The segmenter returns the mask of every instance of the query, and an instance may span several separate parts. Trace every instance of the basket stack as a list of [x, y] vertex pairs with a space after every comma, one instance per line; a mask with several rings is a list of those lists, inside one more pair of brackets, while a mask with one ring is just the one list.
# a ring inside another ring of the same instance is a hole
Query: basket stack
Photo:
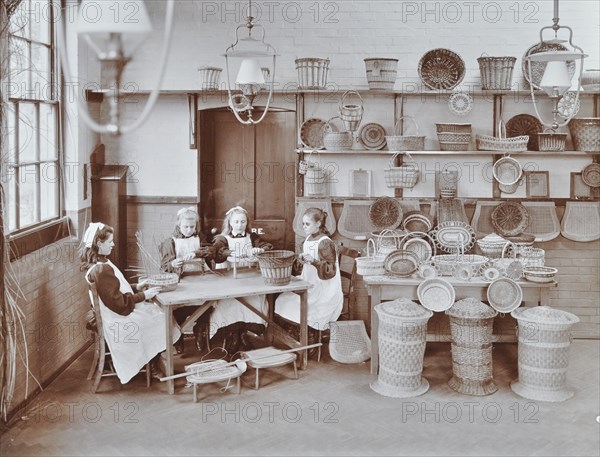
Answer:
[[571, 313], [545, 306], [530, 308], [518, 308], [510, 313], [517, 320], [518, 328], [518, 380], [511, 382], [511, 389], [520, 396], [533, 400], [555, 402], [563, 401], [572, 397], [574, 393], [566, 384], [571, 336], [571, 327], [579, 321], [578, 317]]
[[298, 77], [298, 81], [299, 89], [310, 90], [325, 89], [327, 84], [327, 79], [330, 59], [314, 58], [307, 57], [309, 58], [300, 58], [295, 60]]
[[486, 56], [477, 58], [481, 76], [481, 85], [483, 90], [510, 90], [512, 83], [512, 77], [514, 66], [517, 58], [508, 56], [504, 57], [496, 57]]
[[392, 58], [365, 58], [366, 73], [369, 89], [374, 90], [393, 90], [397, 75], [397, 69], [398, 59]]
[[292, 267], [295, 256], [294, 251], [284, 250], [273, 250], [258, 254], [257, 256], [261, 273], [264, 280], [265, 284], [279, 286], [289, 284], [291, 280]]
[[493, 381], [492, 366], [492, 338], [493, 322], [497, 312], [489, 306], [474, 298], [468, 297], [457, 302], [444, 313], [449, 316], [452, 341], [451, 346], [453, 370], [453, 375], [447, 384], [455, 391], [469, 395], [488, 395], [494, 393], [498, 388]]
[[427, 392], [429, 385], [428, 381], [421, 376], [423, 368], [423, 361], [426, 344], [427, 323], [433, 313], [414, 302], [405, 298], [395, 300], [382, 303], [374, 307], [379, 319], [378, 343], [379, 347], [379, 370], [378, 379], [371, 383], [370, 388], [383, 396], [401, 398], [417, 396]]
[[593, 118], [572, 118], [568, 125], [569, 130], [573, 139], [574, 149], [578, 151], [591, 152], [600, 152], [600, 117]]
[[436, 127], [440, 149], [443, 151], [464, 151], [468, 150], [471, 139], [471, 124], [445, 123], [436, 123]]

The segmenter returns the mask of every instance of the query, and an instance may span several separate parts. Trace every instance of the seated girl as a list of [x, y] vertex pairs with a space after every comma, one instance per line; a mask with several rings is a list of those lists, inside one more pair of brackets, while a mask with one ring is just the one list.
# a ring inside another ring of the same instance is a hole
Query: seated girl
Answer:
[[[299, 255], [294, 264], [292, 273], [312, 284], [314, 286], [308, 289], [307, 296], [308, 303], [307, 320], [309, 327], [316, 330], [324, 330], [329, 328], [329, 323], [338, 319], [341, 313], [343, 305], [343, 294], [335, 244], [329, 237], [329, 233], [326, 227], [327, 213], [318, 208], [309, 208], [304, 212], [302, 225], [307, 236], [303, 244], [303, 252]], [[300, 323], [300, 297], [296, 293], [284, 292], [276, 299], [275, 308], [276, 314], [291, 322]]]
[[[159, 248], [161, 256], [161, 269], [166, 272], [175, 272], [181, 277], [188, 274], [200, 273], [211, 267], [214, 257], [215, 250], [213, 246], [205, 241], [206, 237], [201, 232], [199, 228], [199, 215], [194, 207], [180, 209], [177, 213], [177, 224], [171, 237], [163, 241]], [[205, 326], [202, 322], [207, 322], [208, 311], [196, 321], [193, 330], [197, 347], [200, 352], [203, 348]], [[198, 308], [190, 306], [176, 309], [173, 314], [177, 323], [182, 326], [188, 316]], [[183, 352], [183, 336], [176, 348], [178, 353]]]
[[[125, 384], [134, 376], [151, 360], [166, 349], [166, 316], [159, 306], [148, 301], [159, 293], [160, 287], [146, 288], [145, 282], [141, 282], [132, 287], [125, 278], [122, 272], [107, 258], [115, 245], [112, 227], [101, 223], [91, 223], [83, 236], [83, 248], [81, 256], [82, 271], [87, 270], [85, 276], [88, 283], [95, 283], [97, 289], [105, 339], [110, 351], [115, 370], [121, 383]], [[181, 336], [178, 327], [173, 329], [173, 343]]]
[[[213, 243], [218, 268], [229, 268], [232, 262], [236, 262], [238, 267], [253, 266], [257, 262], [255, 255], [272, 249], [273, 245], [263, 240], [258, 234], [251, 232], [251, 224], [246, 210], [239, 206], [227, 210], [221, 234], [216, 236]], [[217, 331], [224, 340], [227, 351], [232, 354], [240, 349], [240, 345], [246, 346], [245, 332], [250, 330], [255, 334], [263, 334], [266, 322], [235, 299], [225, 299], [220, 301], [211, 314], [210, 336], [214, 337]], [[266, 314], [269, 309], [264, 295], [245, 298], [253, 307]]]

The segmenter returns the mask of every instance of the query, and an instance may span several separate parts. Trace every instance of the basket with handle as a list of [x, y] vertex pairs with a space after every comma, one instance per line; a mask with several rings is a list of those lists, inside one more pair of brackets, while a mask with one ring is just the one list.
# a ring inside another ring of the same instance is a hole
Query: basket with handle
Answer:
[[339, 119], [339, 116], [335, 116], [328, 120], [325, 124], [323, 128], [323, 142], [325, 149], [333, 151], [341, 151], [353, 148], [352, 147], [353, 141], [353, 137], [352, 132], [347, 131], [337, 132], [333, 131], [330, 125], [330, 122], [335, 119]]
[[538, 137], [538, 145], [540, 151], [551, 152], [560, 152], [564, 151], [566, 142], [567, 134], [565, 133], [558, 133], [551, 129], [545, 129], [543, 133], [537, 133]]
[[256, 255], [258, 260], [261, 274], [266, 285], [287, 285], [291, 280], [292, 265], [296, 254], [292, 251], [286, 250], [271, 250]]
[[[401, 116], [397, 121], [394, 127], [393, 135], [385, 136], [389, 151], [403, 151], [410, 150], [417, 151], [424, 150], [424, 144], [425, 136], [419, 136], [419, 127], [415, 120], [410, 116]], [[399, 127], [401, 119], [410, 119], [414, 125], [416, 134], [414, 135], [400, 135], [400, 131]]]
[[[361, 122], [364, 111], [363, 100], [359, 93], [354, 90], [349, 90], [344, 93], [339, 104], [339, 109], [340, 117], [346, 130], [350, 132], [353, 132], [357, 130]], [[344, 103], [345, 99], [350, 95], [354, 95], [358, 97], [361, 102], [358, 104], [352, 104]]]
[[310, 160], [313, 153], [315, 153], [318, 157], [318, 151], [316, 150], [311, 150], [307, 158], [299, 161], [298, 169], [298, 173], [302, 175], [305, 175], [308, 170], [311, 169], [317, 168], [321, 168], [318, 162], [313, 162]]
[[483, 90], [511, 90], [512, 78], [514, 66], [516, 61], [516, 57], [508, 56], [496, 57], [483, 55], [477, 59], [479, 66], [481, 78], [481, 85]]
[[495, 137], [486, 135], [476, 135], [476, 145], [478, 150], [493, 151], [508, 153], [522, 152], [527, 150], [527, 146], [529, 139], [529, 135], [523, 135], [507, 138], [506, 135], [506, 127], [504, 122], [500, 119], [498, 126], [498, 131], [499, 137]]
[[413, 161], [411, 156], [407, 153], [404, 154], [412, 160], [409, 163], [398, 166], [394, 166], [394, 161], [400, 153], [395, 153], [391, 159], [388, 168], [384, 170], [384, 176], [386, 184], [388, 188], [407, 188], [412, 189], [416, 184], [418, 180], [420, 172], [418, 165]]
[[311, 157], [314, 152], [318, 158], [318, 151], [314, 150], [309, 153], [307, 158], [299, 162], [299, 173], [304, 175], [304, 190], [305, 196], [325, 196], [327, 193], [327, 186], [328, 182], [326, 170], [317, 162], [311, 161]]
[[[355, 261], [357, 274], [364, 276], [375, 275], [381, 275], [385, 274], [384, 261], [386, 258], [377, 254], [376, 248], [374, 240], [370, 238], [367, 242], [366, 252], [366, 256], [356, 258]], [[372, 248], [373, 252], [370, 252]]]

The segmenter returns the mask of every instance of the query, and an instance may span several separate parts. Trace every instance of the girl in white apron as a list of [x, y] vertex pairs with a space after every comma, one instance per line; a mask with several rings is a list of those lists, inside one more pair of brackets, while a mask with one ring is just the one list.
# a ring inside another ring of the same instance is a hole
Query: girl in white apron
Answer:
[[[232, 262], [236, 262], [238, 268], [243, 267], [256, 266], [257, 262], [255, 255], [273, 249], [272, 245], [262, 240], [258, 234], [252, 233], [247, 211], [239, 205], [227, 211], [224, 221], [221, 234], [216, 236], [213, 242], [217, 264], [217, 268], [232, 268]], [[218, 302], [211, 315], [210, 334], [211, 338], [220, 330], [221, 335], [225, 338], [227, 351], [233, 354], [237, 350], [244, 334], [248, 329], [256, 334], [263, 334], [265, 321], [234, 299], [223, 299]], [[246, 299], [254, 308], [266, 314], [268, 313], [268, 306], [264, 295], [247, 297]]]
[[[318, 330], [324, 330], [329, 328], [329, 323], [338, 319], [341, 313], [343, 305], [343, 294], [335, 244], [329, 237], [325, 224], [327, 213], [317, 208], [308, 208], [303, 215], [303, 228], [307, 236], [303, 244], [303, 252], [294, 263], [293, 273], [298, 276], [298, 271], [301, 267], [300, 278], [309, 282], [314, 286], [307, 291], [308, 309], [308, 325], [312, 328]], [[291, 322], [300, 323], [300, 296], [294, 293], [287, 292], [282, 294], [276, 299], [275, 308], [276, 314]]]
[[[113, 228], [101, 223], [91, 223], [83, 238], [84, 248], [82, 256], [83, 267], [88, 268], [85, 278], [90, 283], [95, 282], [99, 298], [99, 302], [105, 340], [109, 348], [116, 373], [122, 384], [126, 383], [134, 376], [151, 360], [166, 349], [165, 314], [157, 305], [146, 301], [157, 295], [161, 288], [155, 287], [142, 291], [145, 285], [141, 282], [135, 287], [139, 292], [135, 292], [122, 273], [107, 257], [114, 247]], [[180, 337], [179, 328], [173, 328], [173, 343]]]
[[[161, 270], [166, 272], [177, 273], [180, 277], [189, 274], [201, 274], [210, 268], [214, 260], [215, 251], [212, 245], [206, 242], [206, 238], [199, 229], [199, 216], [195, 207], [181, 208], [177, 213], [177, 223], [172, 237], [168, 238], [160, 245], [159, 249], [161, 256]], [[210, 311], [206, 311], [196, 322], [193, 329], [197, 348], [201, 351], [205, 340], [204, 333], [207, 329]], [[175, 310], [173, 314], [177, 323], [183, 325], [187, 317], [195, 311], [197, 307], [183, 307]], [[182, 353], [184, 349], [183, 338], [176, 345], [177, 352]]]

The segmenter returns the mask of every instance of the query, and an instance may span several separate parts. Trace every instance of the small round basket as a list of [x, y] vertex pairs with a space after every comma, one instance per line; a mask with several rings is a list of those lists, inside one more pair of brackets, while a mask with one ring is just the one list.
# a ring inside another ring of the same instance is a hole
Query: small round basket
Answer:
[[549, 283], [553, 281], [555, 275], [558, 271], [556, 268], [543, 266], [528, 266], [523, 268], [523, 275], [527, 281], [538, 283]]
[[340, 132], [336, 131], [330, 126], [330, 122], [334, 119], [340, 119], [339, 115], [327, 120], [323, 129], [323, 142], [325, 149], [332, 151], [341, 151], [351, 149], [353, 144], [353, 136], [352, 132], [344, 131]]
[[147, 284], [151, 287], [160, 287], [162, 292], [166, 292], [175, 290], [177, 286], [179, 280], [179, 276], [175, 273], [162, 273], [156, 274], [148, 275], [148, 280]]
[[292, 251], [286, 250], [271, 250], [256, 255], [258, 260], [261, 274], [266, 285], [287, 285], [291, 280], [291, 274], [293, 262], [296, 254]]
[[421, 80], [427, 88], [435, 90], [444, 89], [452, 89], [458, 85], [463, 79], [465, 75], [465, 64], [462, 58], [456, 53], [448, 49], [438, 48], [429, 51], [422, 56], [418, 64], [418, 73]]

